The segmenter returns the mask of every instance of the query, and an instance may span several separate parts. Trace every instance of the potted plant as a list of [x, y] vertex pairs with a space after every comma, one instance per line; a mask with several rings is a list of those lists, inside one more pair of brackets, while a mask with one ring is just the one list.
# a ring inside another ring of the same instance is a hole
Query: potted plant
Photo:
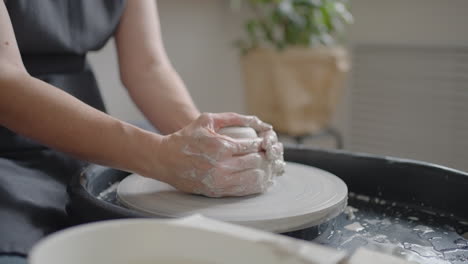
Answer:
[[245, 22], [246, 39], [236, 42], [242, 53], [242, 64], [246, 88], [247, 107], [249, 112], [274, 125], [275, 129], [281, 133], [296, 136], [301, 136], [315, 133], [328, 126], [342, 86], [344, 77], [349, 68], [349, 60], [346, 50], [340, 45], [345, 25], [352, 22], [353, 18], [348, 9], [348, 0], [246, 0], [252, 11], [252, 18]]

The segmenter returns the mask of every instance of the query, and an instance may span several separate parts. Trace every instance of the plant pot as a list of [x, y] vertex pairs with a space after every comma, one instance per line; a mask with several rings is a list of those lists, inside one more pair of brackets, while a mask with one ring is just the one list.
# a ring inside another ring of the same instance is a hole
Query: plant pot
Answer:
[[332, 115], [337, 105], [342, 90], [344, 78], [349, 69], [349, 59], [347, 51], [341, 47], [322, 47], [312, 48], [293, 47], [280, 51], [264, 48], [252, 50], [242, 57], [243, 72], [245, 82], [247, 107], [249, 113], [257, 116], [264, 121], [272, 124], [278, 132], [294, 136], [301, 136], [315, 133], [330, 125]]

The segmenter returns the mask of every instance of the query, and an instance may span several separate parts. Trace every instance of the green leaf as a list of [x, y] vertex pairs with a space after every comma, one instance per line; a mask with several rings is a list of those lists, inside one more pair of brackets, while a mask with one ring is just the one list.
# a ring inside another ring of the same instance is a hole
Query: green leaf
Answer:
[[293, 0], [294, 4], [297, 5], [304, 5], [314, 7], [320, 7], [322, 5], [322, 1], [320, 0]]
[[321, 13], [316, 15], [318, 16], [321, 15], [323, 20], [323, 24], [326, 28], [326, 31], [331, 32], [335, 29], [334, 28], [332, 21], [332, 16], [333, 14], [331, 9], [330, 11], [330, 6], [328, 3], [326, 4], [320, 8]]
[[324, 32], [329, 32], [333, 30], [333, 26], [331, 22], [330, 17], [328, 13], [324, 8], [321, 8], [314, 11], [314, 20], [315, 26], [317, 30], [317, 33]]
[[253, 20], [249, 20], [251, 21], [247, 21], [245, 26], [248, 34], [252, 41], [253, 40], [257, 40], [256, 33], [256, 29], [258, 25], [258, 22]]
[[242, 46], [237, 46], [241, 50], [247, 50], [262, 45], [268, 45], [276, 48], [280, 50], [288, 46], [295, 45], [311, 46], [320, 45], [333, 45], [336, 41], [335, 39], [341, 40], [342, 32], [346, 29], [345, 24], [353, 23], [353, 17], [349, 10], [350, 0], [247, 0], [252, 10], [253, 17], [245, 23], [245, 27], [247, 38]]

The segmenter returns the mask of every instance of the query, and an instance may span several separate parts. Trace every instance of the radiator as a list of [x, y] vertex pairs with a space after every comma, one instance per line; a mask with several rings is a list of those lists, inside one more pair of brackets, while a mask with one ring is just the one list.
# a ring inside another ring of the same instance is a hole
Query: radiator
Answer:
[[351, 150], [428, 161], [468, 171], [468, 48], [452, 47], [417, 47], [395, 46], [356, 46], [353, 51], [353, 71], [349, 96], [349, 120], [346, 139], [346, 147]]

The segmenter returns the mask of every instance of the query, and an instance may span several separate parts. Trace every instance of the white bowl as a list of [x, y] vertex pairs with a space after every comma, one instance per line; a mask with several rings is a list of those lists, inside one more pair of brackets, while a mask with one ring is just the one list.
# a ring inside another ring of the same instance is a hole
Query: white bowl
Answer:
[[253, 263], [284, 264], [303, 263], [301, 259], [287, 254], [278, 254], [278, 248], [272, 247], [267, 243], [260, 243], [231, 235], [227, 233], [208, 230], [194, 226], [185, 226], [170, 220], [144, 219], [122, 220], [108, 221], [80, 226], [65, 230], [52, 235], [40, 242], [32, 251], [29, 258], [29, 264], [154, 264], [158, 263], [171, 264], [183, 263], [188, 264], [226, 264]]

